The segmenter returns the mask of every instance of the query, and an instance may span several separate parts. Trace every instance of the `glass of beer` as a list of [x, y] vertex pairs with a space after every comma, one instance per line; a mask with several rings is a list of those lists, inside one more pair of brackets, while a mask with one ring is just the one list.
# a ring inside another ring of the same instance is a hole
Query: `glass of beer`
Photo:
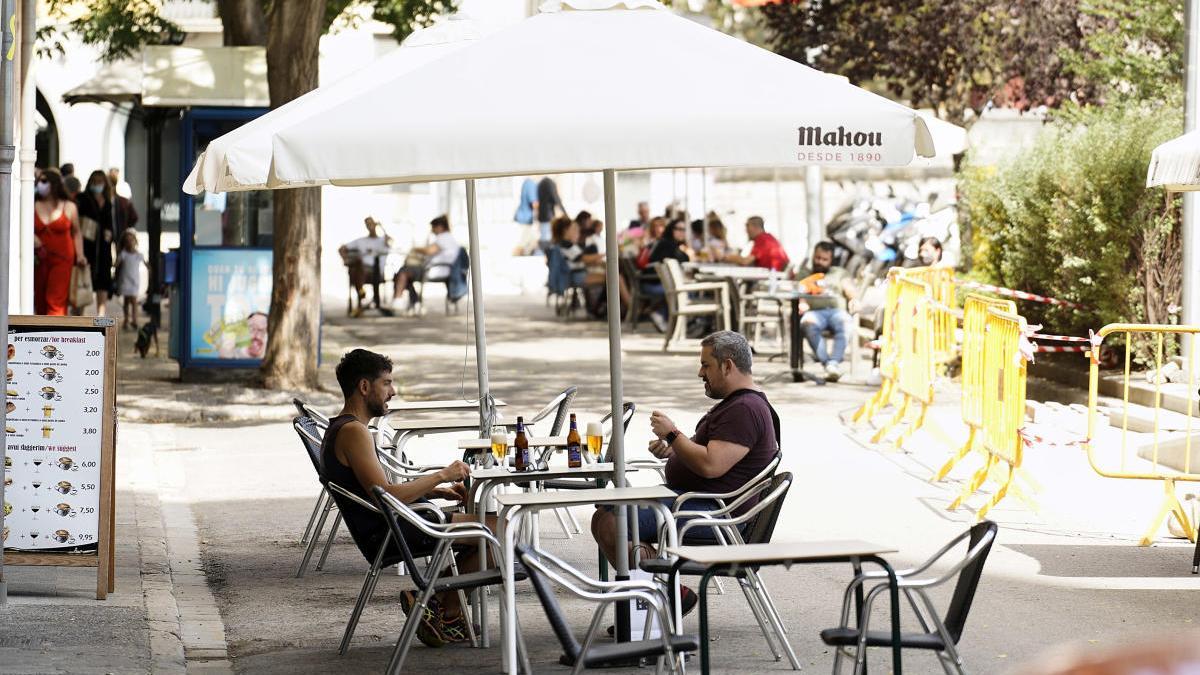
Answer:
[[597, 422], [589, 422], [587, 426], [587, 445], [592, 457], [594, 461], [599, 461], [603, 444], [603, 427], [601, 423]]
[[491, 431], [491, 450], [496, 462], [496, 466], [503, 467], [505, 463], [505, 458], [507, 453], [508, 443], [507, 429], [503, 426], [494, 426]]

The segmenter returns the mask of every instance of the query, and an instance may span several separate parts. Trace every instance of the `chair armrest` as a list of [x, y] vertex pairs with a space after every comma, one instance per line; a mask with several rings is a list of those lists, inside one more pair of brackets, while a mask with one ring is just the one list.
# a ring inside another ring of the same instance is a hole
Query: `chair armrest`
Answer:
[[333, 482], [327, 482], [326, 487], [336, 493], [353, 501], [363, 507], [368, 509], [372, 512], [383, 515], [379, 508]]
[[675, 293], [699, 291], [728, 291], [728, 286], [722, 282], [691, 282], [679, 285], [675, 289]]
[[422, 503], [412, 503], [408, 505], [413, 511], [424, 511], [434, 514], [438, 520], [438, 524], [446, 524], [445, 514], [441, 509], [436, 507], [435, 505]]

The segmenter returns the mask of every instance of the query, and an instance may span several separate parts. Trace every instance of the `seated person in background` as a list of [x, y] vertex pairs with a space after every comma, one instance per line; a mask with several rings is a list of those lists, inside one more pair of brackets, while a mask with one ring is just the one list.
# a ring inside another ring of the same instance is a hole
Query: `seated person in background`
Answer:
[[640, 270], [646, 269], [650, 264], [650, 255], [658, 241], [662, 237], [667, 225], [667, 220], [662, 217], [655, 217], [650, 222], [644, 234], [641, 247], [638, 252], [635, 262], [636, 267]]
[[629, 225], [619, 236], [619, 247], [622, 253], [628, 255], [636, 255], [639, 249], [643, 246], [646, 232], [651, 220], [649, 206], [647, 202], [642, 201], [637, 204], [637, 218], [630, 221]]
[[[763, 392], [753, 381], [751, 349], [745, 337], [733, 331], [718, 331], [703, 339], [698, 377], [703, 381], [706, 396], [719, 401], [699, 420], [692, 438], [685, 437], [670, 419], [659, 410], [651, 414], [651, 429], [658, 439], [650, 444], [650, 452], [665, 461], [666, 487], [680, 494], [687, 492], [727, 493], [741, 488], [769, 464], [780, 449], [778, 417]], [[615, 560], [617, 547], [627, 543], [617, 541], [615, 512], [607, 507], [597, 507], [591, 522], [591, 530], [601, 550], [611, 563]], [[654, 511], [640, 507], [637, 514], [638, 532], [645, 557], [655, 557], [658, 532]], [[716, 538], [710, 528], [697, 528], [688, 532], [688, 543], [714, 543]], [[686, 510], [716, 510], [715, 501], [694, 499], [683, 505]], [[680, 589], [685, 614], [697, 601], [690, 589]], [[668, 507], [673, 507], [674, 500], [663, 500]]]
[[943, 252], [943, 248], [941, 242], [935, 237], [923, 237], [919, 242], [918, 255], [921, 266], [933, 266], [941, 263]]
[[727, 254], [725, 261], [740, 265], [761, 267], [777, 271], [785, 270], [789, 260], [782, 246], [774, 236], [765, 232], [764, 220], [758, 216], [751, 216], [746, 223], [746, 232], [753, 245], [748, 255], [742, 256], [735, 253]]
[[570, 271], [570, 285], [574, 287], [582, 286], [585, 274], [585, 265], [583, 261], [584, 249], [579, 243], [580, 235], [580, 229], [577, 222], [565, 216], [561, 216], [553, 220], [551, 226], [553, 244], [561, 251]]
[[364, 284], [370, 283], [373, 290], [373, 305], [385, 315], [391, 315], [390, 309], [382, 308], [380, 298], [380, 285], [382, 281], [384, 263], [393, 243], [389, 237], [380, 233], [382, 229], [377, 221], [369, 215], [364, 221], [368, 234], [345, 244], [337, 249], [347, 267], [351, 285], [356, 290], [357, 306], [352, 315], [356, 317], [361, 316], [364, 310], [363, 303], [365, 296]]
[[717, 261], [724, 260], [730, 251], [727, 236], [726, 228], [715, 212], [710, 212], [707, 217], [707, 236], [705, 244], [709, 259]]
[[[456, 460], [443, 469], [403, 482], [391, 483], [377, 457], [375, 444], [367, 425], [371, 419], [387, 414], [387, 403], [394, 394], [391, 362], [388, 357], [362, 349], [354, 349], [344, 355], [336, 368], [336, 376], [344, 397], [344, 407], [330, 422], [323, 439], [321, 453], [324, 478], [370, 503], [375, 502], [371, 490], [378, 485], [405, 504], [429, 503], [429, 499], [440, 498], [462, 501], [467, 493], [462, 481], [470, 475], [467, 464]], [[468, 633], [457, 592], [437, 593], [424, 612], [417, 634], [424, 644], [434, 647], [468, 640]], [[374, 559], [388, 532], [388, 527], [383, 517], [349, 500], [339, 500], [340, 513], [356, 544], [367, 559]], [[407, 521], [401, 520], [406, 544], [418, 556], [432, 551], [436, 542]], [[479, 563], [476, 549], [465, 549], [457, 555], [459, 570], [477, 570]], [[416, 595], [409, 591], [401, 598], [405, 611], [411, 612]], [[458, 513], [451, 515], [452, 522], [478, 522], [474, 516]], [[394, 540], [384, 558], [394, 560], [401, 556]], [[432, 519], [425, 511], [417, 511], [424, 517]]]
[[[810, 268], [798, 273], [798, 285], [802, 292], [825, 297], [800, 302], [801, 327], [819, 362], [825, 366], [826, 381], [835, 382], [841, 377], [848, 333], [853, 329], [852, 318], [847, 311], [849, 302], [856, 300], [857, 291], [849, 274], [844, 268], [833, 266], [834, 244], [820, 241], [814, 248]], [[821, 334], [827, 330], [833, 334], [834, 345], [833, 354], [828, 354]]]
[[450, 225], [446, 214], [435, 217], [430, 223], [433, 242], [423, 247], [414, 247], [410, 252], [405, 266], [395, 275], [393, 304], [398, 304], [404, 290], [408, 290], [410, 313], [417, 313], [420, 301], [413, 282], [442, 281], [448, 278], [453, 265], [458, 257], [461, 247], [450, 232]]
[[[586, 228], [581, 228], [581, 244], [583, 251], [582, 259], [586, 272], [583, 283], [587, 309], [590, 315], [597, 318], [603, 318], [606, 314], [607, 290], [606, 286], [607, 274], [606, 267], [604, 222], [598, 219], [592, 219]], [[624, 276], [618, 275], [618, 291], [622, 307], [626, 309], [630, 305], [631, 295]]]
[[688, 226], [684, 220], [678, 219], [671, 222], [665, 234], [657, 241], [650, 254], [649, 260], [651, 264], [668, 259], [675, 259], [681, 263], [688, 262], [692, 259], [692, 254], [687, 242], [688, 232]]
[[691, 222], [688, 238], [688, 247], [698, 255], [702, 255], [705, 249], [705, 244], [706, 236], [704, 220], [698, 219]]

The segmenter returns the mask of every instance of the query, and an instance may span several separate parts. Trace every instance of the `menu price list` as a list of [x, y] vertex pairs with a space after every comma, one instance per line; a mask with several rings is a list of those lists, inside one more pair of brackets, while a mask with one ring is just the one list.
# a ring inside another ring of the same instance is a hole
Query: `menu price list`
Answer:
[[8, 335], [8, 365], [6, 373], [6, 418], [7, 452], [4, 469], [4, 508], [3, 545], [8, 550], [68, 550], [97, 548], [99, 529], [103, 404], [104, 338], [102, 332], [16, 330]]

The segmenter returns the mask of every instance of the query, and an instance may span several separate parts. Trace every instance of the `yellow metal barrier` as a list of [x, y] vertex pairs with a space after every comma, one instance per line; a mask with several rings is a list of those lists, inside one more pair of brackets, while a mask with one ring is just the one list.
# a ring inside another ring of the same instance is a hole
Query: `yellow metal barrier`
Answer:
[[985, 344], [985, 324], [988, 307], [1010, 314], [1016, 314], [1015, 303], [1011, 300], [996, 299], [973, 293], [966, 296], [964, 306], [962, 361], [962, 419], [968, 430], [968, 436], [965, 442], [931, 479], [935, 482], [944, 479], [958, 462], [967, 457], [975, 446], [976, 436], [983, 424], [984, 390], [983, 356]]
[[896, 368], [898, 372], [898, 387], [904, 398], [892, 419], [879, 429], [871, 440], [878, 443], [893, 428], [905, 420], [911, 403], [915, 401], [920, 407], [917, 417], [893, 442], [898, 449], [909, 436], [923, 425], [928, 408], [933, 399], [933, 383], [935, 372], [933, 349], [933, 315], [942, 313], [935, 310], [932, 303], [933, 298], [930, 286], [922, 281], [905, 274], [897, 278], [898, 299], [895, 314], [894, 336], [896, 347]]
[[[907, 269], [903, 274], [906, 276], [924, 281], [930, 287], [933, 299], [943, 308], [953, 308], [956, 304], [956, 291], [953, 268], [937, 266]], [[942, 364], [948, 363], [954, 358], [956, 351], [955, 330], [957, 326], [956, 316], [946, 311], [931, 312], [933, 351], [935, 363]]]
[[897, 366], [895, 332], [896, 309], [899, 291], [898, 280], [902, 271], [899, 267], [888, 270], [886, 285], [886, 299], [884, 307], [882, 332], [880, 340], [880, 362], [881, 383], [880, 388], [855, 413], [852, 419], [856, 423], [863, 420], [870, 421], [879, 410], [890, 404], [898, 375]]
[[[1097, 405], [1099, 381], [1099, 345], [1093, 346], [1089, 383], [1087, 445], [1089, 463], [1099, 475], [1114, 478], [1163, 481], [1164, 496], [1158, 512], [1139, 544], [1145, 547], [1152, 542], [1168, 513], [1174, 513], [1191, 540], [1196, 541], [1196, 524], [1192, 523], [1176, 494], [1175, 485], [1177, 481], [1200, 482], [1200, 467], [1193, 466], [1191, 459], [1192, 444], [1193, 394], [1196, 390], [1195, 373], [1196, 336], [1200, 331], [1200, 326], [1121, 324], [1109, 324], [1096, 333], [1102, 341], [1115, 334], [1124, 335], [1123, 410], [1118, 458], [1102, 456], [1096, 442]], [[1129, 411], [1132, 341], [1134, 335], [1147, 335], [1152, 341], [1155, 354], [1154, 373], [1163, 367], [1164, 337], [1175, 334], [1181, 341], [1190, 335], [1191, 347], [1186, 367], [1188, 382], [1184, 395], [1187, 399], [1187, 415], [1181, 468], [1165, 467], [1160, 461], [1160, 414], [1162, 410], [1162, 383], [1155, 377], [1153, 438], [1149, 460], [1136, 456], [1129, 458]]]
[[1016, 314], [988, 307], [985, 314], [982, 379], [982, 436], [987, 458], [985, 464], [964, 487], [963, 491], [948, 508], [954, 510], [980, 488], [996, 468], [1001, 470], [1000, 484], [993, 496], [977, 513], [977, 518], [981, 519], [1006, 496], [1021, 465], [1023, 444], [1020, 432], [1024, 424], [1026, 375], [1026, 363], [1019, 350], [1019, 344], [1026, 327], [1024, 319]]

